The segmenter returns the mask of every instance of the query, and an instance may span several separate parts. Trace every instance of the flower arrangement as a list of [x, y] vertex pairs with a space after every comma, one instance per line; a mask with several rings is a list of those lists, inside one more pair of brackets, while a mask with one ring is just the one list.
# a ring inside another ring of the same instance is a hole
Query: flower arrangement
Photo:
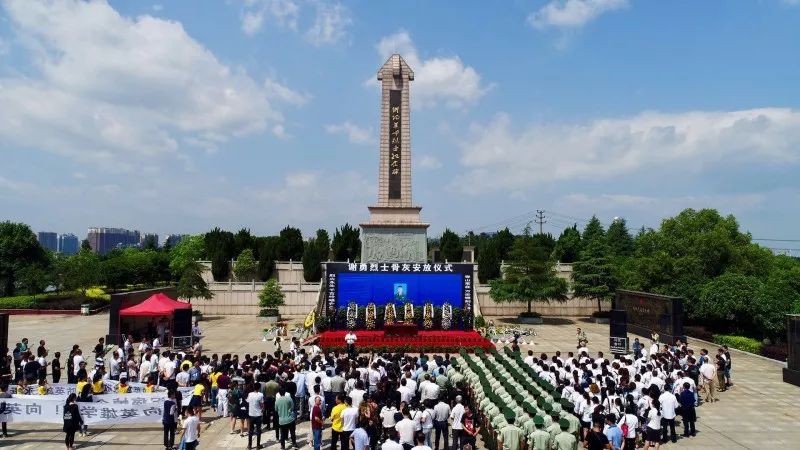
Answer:
[[396, 314], [395, 305], [392, 303], [388, 303], [385, 308], [384, 317], [384, 324], [394, 324], [396, 320]]
[[452, 326], [452, 318], [453, 314], [452, 307], [448, 302], [445, 302], [442, 307], [442, 315], [441, 326], [442, 330], [449, 330]]
[[431, 329], [433, 326], [433, 319], [434, 309], [432, 303], [427, 303], [424, 305], [423, 316], [423, 327], [426, 329]]
[[366, 310], [366, 322], [365, 322], [367, 330], [374, 330], [376, 326], [376, 305], [373, 303], [368, 303]]
[[407, 323], [413, 323], [414, 319], [414, 308], [412, 303], [411, 302], [407, 302], [404, 306], [404, 322]]
[[358, 313], [358, 305], [354, 302], [349, 302], [347, 309], [346, 324], [347, 328], [351, 330], [355, 329]]

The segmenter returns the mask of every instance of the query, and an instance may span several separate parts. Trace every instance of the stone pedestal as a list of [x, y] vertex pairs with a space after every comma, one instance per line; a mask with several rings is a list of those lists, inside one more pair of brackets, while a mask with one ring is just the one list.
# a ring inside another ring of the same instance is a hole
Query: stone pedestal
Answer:
[[417, 207], [382, 207], [375, 206], [369, 207], [370, 213], [370, 222], [360, 224], [362, 231], [361, 239], [362, 245], [361, 262], [425, 262], [427, 258], [427, 229], [429, 224], [421, 222], [419, 216], [421, 208]]

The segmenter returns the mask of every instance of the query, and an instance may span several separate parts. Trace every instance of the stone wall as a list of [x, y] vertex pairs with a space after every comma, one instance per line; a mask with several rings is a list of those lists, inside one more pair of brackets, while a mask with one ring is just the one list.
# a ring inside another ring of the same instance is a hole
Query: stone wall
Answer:
[[[256, 316], [260, 310], [258, 295], [264, 286], [264, 282], [209, 282], [209, 288], [214, 296], [211, 300], [193, 299], [192, 303], [194, 308], [209, 316], [220, 315], [243, 315]], [[302, 264], [295, 262], [277, 262], [276, 267], [277, 279], [281, 288], [285, 295], [285, 305], [279, 308], [281, 316], [291, 320], [303, 318], [316, 307], [320, 289], [320, 283], [306, 283], [303, 278]]]

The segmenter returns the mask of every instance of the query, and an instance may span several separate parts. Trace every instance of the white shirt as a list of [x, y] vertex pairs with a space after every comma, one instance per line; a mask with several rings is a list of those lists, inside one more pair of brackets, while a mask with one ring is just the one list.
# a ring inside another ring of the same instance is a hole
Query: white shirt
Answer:
[[394, 441], [390, 440], [386, 440], [385, 442], [381, 444], [381, 449], [384, 450], [404, 450], [404, 449], [403, 445]]
[[439, 421], [446, 421], [450, 415], [451, 409], [447, 403], [443, 402], [438, 402], [434, 407], [434, 420]]
[[77, 374], [80, 369], [79, 364], [84, 361], [84, 358], [80, 355], [74, 355], [73, 358], [73, 363], [74, 367], [73, 371], [73, 375], [77, 375]]
[[423, 401], [429, 399], [434, 400], [438, 398], [440, 390], [440, 387], [436, 383], [430, 382], [423, 382], [420, 386], [420, 396]]
[[677, 416], [675, 410], [679, 405], [675, 395], [670, 392], [663, 392], [659, 397], [659, 402], [661, 406], [661, 413], [663, 418], [668, 419], [673, 419]]
[[347, 333], [346, 337], [345, 335], [345, 340], [348, 345], [354, 344], [356, 342], [357, 338], [355, 334], [353, 333]]
[[409, 444], [413, 445], [415, 430], [416, 432], [416, 426], [413, 420], [405, 418], [399, 422], [395, 425], [395, 429], [398, 431], [400, 438], [400, 442], [404, 444]]
[[365, 392], [364, 390], [354, 389], [350, 392], [349, 396], [352, 400], [352, 406], [356, 409], [358, 409], [363, 401], [363, 399]]
[[706, 361], [700, 368], [700, 372], [705, 380], [712, 380], [716, 374], [716, 369], [714, 365]]
[[661, 416], [657, 410], [653, 408], [651, 408], [647, 416], [648, 422], [647, 426], [652, 429], [656, 430], [660, 430], [661, 426]]
[[382, 424], [384, 428], [388, 428], [393, 427], [397, 424], [394, 418], [395, 413], [397, 413], [397, 409], [393, 406], [391, 407], [385, 406], [381, 409], [380, 416], [382, 419]]
[[452, 419], [452, 429], [459, 430], [463, 429], [462, 418], [464, 411], [464, 406], [458, 402], [453, 408], [450, 415]]
[[638, 426], [638, 419], [636, 415], [630, 414], [625, 414], [620, 420], [617, 425], [621, 431], [622, 424], [627, 424], [628, 428], [627, 436], [623, 436], [626, 438], [635, 438], [636, 434], [636, 430]]
[[341, 412], [342, 428], [343, 431], [353, 431], [357, 426], [358, 416], [359, 416], [357, 407], [350, 407], [346, 408]]
[[193, 442], [197, 440], [199, 436], [199, 419], [195, 416], [189, 416], [184, 422], [186, 442]]
[[414, 447], [413, 446], [412, 450], [432, 450], [429, 446], [425, 445], [418, 445]]
[[401, 398], [401, 402], [402, 401], [409, 403], [413, 397], [413, 391], [407, 386], [408, 385], [404, 386], [401, 385], [397, 390], [400, 394]]
[[249, 410], [248, 411], [249, 416], [254, 417], [261, 417], [263, 413], [263, 405], [264, 397], [262, 393], [254, 391], [249, 393], [247, 397], [248, 406]]

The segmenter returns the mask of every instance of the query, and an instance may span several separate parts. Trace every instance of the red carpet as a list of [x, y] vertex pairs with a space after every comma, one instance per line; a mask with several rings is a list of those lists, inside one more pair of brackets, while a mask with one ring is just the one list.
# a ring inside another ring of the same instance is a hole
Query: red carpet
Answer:
[[[401, 351], [420, 352], [442, 351], [455, 352], [462, 348], [489, 348], [493, 346], [492, 342], [485, 338], [475, 331], [419, 331], [417, 335], [411, 336], [385, 336], [383, 331], [354, 331], [357, 337], [356, 346], [357, 350]], [[344, 350], [346, 346], [345, 341], [346, 330], [326, 331], [319, 335], [318, 345], [325, 350], [339, 349]]]

